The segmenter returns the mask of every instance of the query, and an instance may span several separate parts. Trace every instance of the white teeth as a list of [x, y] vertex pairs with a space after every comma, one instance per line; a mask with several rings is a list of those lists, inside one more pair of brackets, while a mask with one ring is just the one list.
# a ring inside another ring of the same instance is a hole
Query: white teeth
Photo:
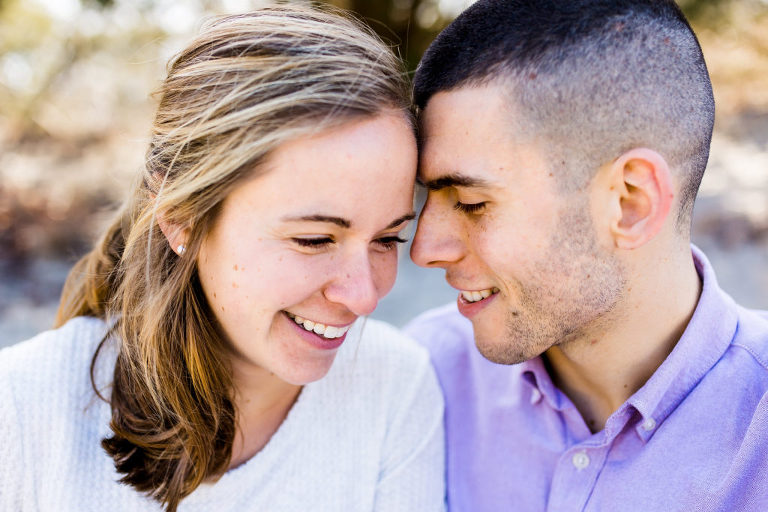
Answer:
[[461, 290], [461, 296], [468, 302], [476, 302], [482, 300], [499, 291], [499, 289], [494, 287], [495, 288], [476, 291], [467, 291]]
[[331, 326], [316, 322], [288, 313], [287, 313], [290, 318], [299, 325], [300, 325], [306, 330], [317, 334], [329, 339], [341, 337], [348, 331], [351, 326], [339, 327]]

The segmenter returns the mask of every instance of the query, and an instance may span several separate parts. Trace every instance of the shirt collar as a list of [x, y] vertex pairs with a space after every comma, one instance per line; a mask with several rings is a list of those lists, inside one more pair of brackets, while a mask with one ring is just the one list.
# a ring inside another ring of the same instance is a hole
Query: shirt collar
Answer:
[[[694, 313], [682, 336], [670, 354], [647, 382], [614, 413], [606, 424], [606, 432], [618, 433], [631, 418], [638, 418], [635, 428], [642, 440], [647, 441], [666, 418], [682, 401], [722, 356], [730, 344], [737, 329], [737, 314], [733, 300], [719, 288], [713, 269], [704, 254], [692, 244], [692, 255], [696, 269], [702, 281], [702, 291]], [[571, 402], [554, 386], [541, 356], [520, 364], [523, 379], [531, 388], [531, 401], [535, 402], [543, 398], [554, 410], [562, 411]]]
[[702, 252], [693, 245], [692, 250], [695, 267], [702, 281], [702, 291], [695, 311], [682, 336], [670, 354], [644, 385], [624, 404], [633, 406], [642, 416], [636, 427], [637, 434], [644, 440], [648, 440], [667, 417], [684, 399], [722, 356], [731, 343], [737, 328], [738, 318], [734, 301], [719, 288], [712, 267]]
[[520, 364], [522, 377], [525, 382], [530, 385], [531, 391], [530, 399], [533, 404], [542, 399], [552, 408], [556, 410], [561, 411], [570, 403], [562, 392], [559, 391], [553, 383], [545, 365], [543, 357], [537, 357]]

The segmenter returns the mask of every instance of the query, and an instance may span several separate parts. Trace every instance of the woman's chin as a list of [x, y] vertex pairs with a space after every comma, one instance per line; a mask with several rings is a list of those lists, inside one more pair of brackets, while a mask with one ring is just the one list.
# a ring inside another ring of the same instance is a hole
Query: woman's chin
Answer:
[[314, 361], [288, 368], [285, 368], [274, 374], [281, 379], [290, 384], [301, 386], [317, 381], [325, 377], [331, 368], [334, 358], [332, 357], [326, 362]]

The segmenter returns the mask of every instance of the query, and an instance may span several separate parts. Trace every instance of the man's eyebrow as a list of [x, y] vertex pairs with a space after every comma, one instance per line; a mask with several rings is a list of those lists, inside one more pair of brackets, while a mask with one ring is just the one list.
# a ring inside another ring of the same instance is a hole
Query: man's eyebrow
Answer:
[[435, 191], [450, 187], [488, 187], [491, 185], [488, 181], [481, 178], [473, 177], [461, 174], [462, 173], [451, 173], [435, 179], [425, 181], [419, 178], [417, 181], [429, 190]]
[[415, 217], [415, 212], [411, 212], [407, 214], [400, 217], [396, 219], [388, 225], [385, 229], [391, 229], [407, 221], [413, 220]]
[[292, 217], [292, 216], [282, 218], [282, 221], [287, 222], [316, 222], [331, 223], [343, 228], [351, 228], [351, 222], [346, 219], [338, 217], [319, 214], [311, 214], [313, 215], [308, 215]]

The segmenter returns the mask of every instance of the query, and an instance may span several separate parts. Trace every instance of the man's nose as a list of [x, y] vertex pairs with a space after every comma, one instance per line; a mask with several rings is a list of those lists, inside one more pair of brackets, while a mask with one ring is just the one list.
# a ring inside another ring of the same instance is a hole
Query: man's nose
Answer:
[[455, 218], [452, 211], [444, 211], [445, 207], [433, 204], [428, 198], [419, 217], [417, 229], [411, 247], [410, 255], [415, 264], [424, 267], [438, 267], [443, 268], [458, 261], [463, 257], [464, 245], [460, 237], [461, 227]]

